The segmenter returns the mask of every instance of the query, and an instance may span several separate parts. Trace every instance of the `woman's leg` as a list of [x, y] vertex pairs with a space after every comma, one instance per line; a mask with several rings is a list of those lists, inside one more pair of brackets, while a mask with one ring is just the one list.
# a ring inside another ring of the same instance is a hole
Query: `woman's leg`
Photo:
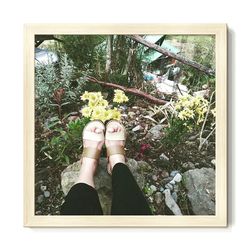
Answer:
[[112, 173], [112, 184], [113, 194], [112, 203], [111, 214], [116, 215], [152, 215], [151, 211], [145, 197], [140, 189], [128, 167], [123, 163], [116, 163], [113, 168]]
[[[152, 214], [148, 204], [144, 196], [132, 174], [128, 168], [125, 164], [125, 158], [124, 154], [122, 154], [125, 142], [125, 140], [120, 140], [115, 139], [115, 133], [119, 133], [121, 134], [123, 129], [126, 129], [117, 122], [112, 122], [106, 126], [106, 133], [114, 133], [113, 140], [107, 139], [113, 137], [109, 135], [106, 135], [105, 145], [106, 143], [107, 150], [113, 149], [116, 154], [110, 154], [108, 159], [109, 163], [108, 169], [112, 174], [112, 189], [113, 193], [111, 213], [113, 215], [150, 215]], [[120, 150], [114, 150], [116, 148]], [[120, 134], [120, 139], [122, 137]]]
[[76, 183], [70, 190], [65, 199], [65, 201], [61, 208], [61, 215], [102, 215], [103, 213], [98, 196], [98, 195], [95, 189], [91, 186], [85, 183]]
[[[91, 122], [86, 127], [83, 133], [84, 149], [80, 172], [78, 179], [75, 185], [71, 189], [67, 195], [64, 203], [61, 208], [61, 215], [99, 215], [103, 214], [98, 195], [95, 189], [94, 182], [94, 176], [97, 166], [100, 153], [104, 140], [99, 140], [98, 137], [99, 134], [103, 134], [104, 126], [98, 122]], [[94, 137], [98, 138], [94, 141]]]

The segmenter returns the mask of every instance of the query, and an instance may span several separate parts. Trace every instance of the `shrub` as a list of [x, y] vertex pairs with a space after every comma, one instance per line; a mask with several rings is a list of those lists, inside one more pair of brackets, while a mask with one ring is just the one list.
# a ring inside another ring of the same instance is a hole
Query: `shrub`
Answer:
[[89, 122], [89, 118], [79, 118], [74, 121], [70, 121], [66, 126], [66, 130], [62, 127], [55, 126], [60, 124], [59, 120], [54, 119], [50, 127], [53, 132], [53, 137], [47, 138], [43, 141], [43, 145], [40, 150], [40, 153], [44, 154], [49, 162], [56, 165], [60, 165], [64, 166], [69, 164], [77, 160], [81, 152], [82, 148], [82, 132], [85, 126]]

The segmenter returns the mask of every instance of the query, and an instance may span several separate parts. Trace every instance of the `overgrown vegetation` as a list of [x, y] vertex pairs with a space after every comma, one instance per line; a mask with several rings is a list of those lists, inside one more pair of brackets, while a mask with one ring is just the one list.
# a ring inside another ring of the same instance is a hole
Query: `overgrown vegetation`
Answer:
[[[35, 156], [36, 170], [40, 171], [49, 168], [58, 169], [56, 177], [60, 179], [60, 171], [70, 164], [80, 159], [82, 148], [82, 130], [90, 120], [99, 119], [104, 122], [113, 119], [122, 120], [127, 123], [129, 137], [128, 141], [129, 145], [127, 155], [135, 159], [147, 161], [157, 169], [160, 154], [171, 155], [170, 163], [162, 168], [169, 171], [174, 169], [175, 165], [181, 165], [187, 157], [188, 151], [192, 151], [189, 156], [201, 161], [205, 157], [204, 148], [210, 148], [211, 153], [214, 158], [215, 124], [215, 77], [206, 74], [196, 69], [165, 57], [161, 57], [151, 64], [145, 66], [144, 55], [145, 48], [130, 38], [120, 35], [59, 35], [60, 41], [43, 43], [40, 47], [58, 53], [59, 59], [56, 63], [36, 64], [35, 71]], [[165, 39], [180, 47], [180, 54], [210, 68], [215, 68], [215, 41], [213, 36], [166, 36]], [[138, 89], [152, 95], [162, 101], [166, 101], [166, 105], [154, 105], [149, 99], [113, 88], [109, 88], [89, 80], [89, 77], [94, 77], [108, 83], [114, 83], [124, 87]], [[173, 84], [184, 85], [188, 88], [187, 93], [176, 92], [169, 94], [159, 91], [157, 84], [162, 81], [166, 75]], [[149, 129], [159, 124], [164, 126], [164, 133], [159, 140], [149, 140], [147, 134]], [[191, 213], [183, 185], [180, 188], [179, 204], [186, 215]], [[144, 76], [144, 69], [151, 70], [156, 79], [146, 80]], [[148, 198], [154, 193], [147, 182], [144, 191]], [[151, 203], [152, 211], [157, 214], [157, 206]], [[179, 68], [176, 75], [169, 71], [175, 68]], [[196, 141], [186, 145], [192, 136]], [[208, 163], [201, 162], [200, 167]], [[134, 124], [130, 129], [129, 124]], [[142, 131], [140, 135], [136, 131]], [[192, 156], [197, 153], [197, 157]]]

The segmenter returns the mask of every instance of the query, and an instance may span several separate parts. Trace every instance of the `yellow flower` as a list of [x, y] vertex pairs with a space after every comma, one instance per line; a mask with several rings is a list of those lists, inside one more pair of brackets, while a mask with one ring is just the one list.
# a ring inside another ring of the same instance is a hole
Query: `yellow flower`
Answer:
[[112, 116], [110, 117], [115, 120], [120, 120], [121, 116], [120, 110], [119, 112], [115, 107], [112, 111], [111, 109], [112, 114], [111, 112]]
[[112, 119], [112, 110], [108, 109], [110, 110], [105, 110], [105, 112], [103, 116], [104, 120], [104, 122], [108, 120]]
[[83, 107], [80, 112], [81, 112], [84, 117], [90, 117], [91, 115], [92, 109], [89, 107]]
[[116, 90], [114, 91], [115, 93], [113, 101], [117, 103], [121, 103], [126, 102], [129, 100], [128, 98], [122, 90]]
[[107, 107], [108, 105], [108, 101], [104, 100], [100, 100], [102, 101], [99, 101], [98, 106], [100, 106]]
[[97, 102], [99, 98], [96, 92], [90, 92], [89, 95], [89, 101], [93, 103], [96, 103]]
[[105, 112], [105, 108], [101, 106], [97, 106], [95, 107], [94, 107], [91, 118], [91, 120], [102, 120], [104, 116]]
[[89, 92], [87, 91], [86, 90], [82, 96], [81, 95], [81, 100], [84, 101], [89, 99]]

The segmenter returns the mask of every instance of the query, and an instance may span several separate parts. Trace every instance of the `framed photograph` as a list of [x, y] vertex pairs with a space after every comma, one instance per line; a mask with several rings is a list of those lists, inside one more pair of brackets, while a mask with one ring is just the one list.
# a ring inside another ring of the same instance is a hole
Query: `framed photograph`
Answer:
[[24, 29], [24, 226], [29, 227], [227, 227], [227, 24], [25, 24]]

